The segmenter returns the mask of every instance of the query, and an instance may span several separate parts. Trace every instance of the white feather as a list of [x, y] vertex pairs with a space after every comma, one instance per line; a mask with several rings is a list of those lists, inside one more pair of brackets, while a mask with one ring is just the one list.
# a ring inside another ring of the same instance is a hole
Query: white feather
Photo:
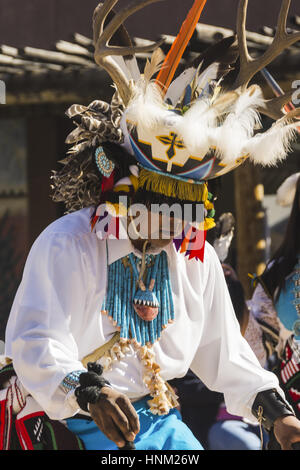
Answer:
[[219, 67], [219, 63], [213, 63], [203, 71], [200, 75], [197, 81], [197, 89], [199, 94], [201, 94], [201, 91], [205, 89], [206, 85], [210, 83], [211, 81], [216, 79], [217, 74]]
[[204, 156], [208, 152], [211, 145], [210, 133], [210, 129], [216, 128], [215, 127], [217, 120], [216, 110], [211, 105], [209, 100], [205, 99], [196, 102], [175, 124], [175, 132], [179, 134], [190, 151], [194, 155], [200, 155]]
[[291, 144], [295, 137], [296, 133], [297, 123], [293, 124], [285, 125], [283, 121], [276, 123], [267, 131], [257, 135], [248, 141], [245, 147], [246, 153], [249, 153], [250, 158], [253, 162], [261, 164], [265, 166], [272, 166], [284, 160], [291, 148]]
[[126, 114], [124, 113], [121, 118], [120, 123], [120, 127], [122, 131], [124, 138], [124, 142], [120, 145], [125, 148], [125, 149], [128, 153], [133, 155], [134, 154], [130, 140], [127, 124], [126, 126]]
[[141, 74], [138, 66], [136, 58], [134, 57], [131, 59], [127, 59], [125, 60], [123, 56], [113, 56], [112, 60], [115, 62], [122, 71], [127, 79], [128, 80], [134, 80], [134, 82], [137, 82], [140, 78]]
[[154, 130], [161, 127], [170, 116], [170, 112], [167, 105], [163, 101], [162, 95], [158, 87], [152, 82], [148, 83], [146, 87], [144, 81], [141, 79], [134, 89], [133, 97], [125, 113], [126, 119], [135, 124], [138, 123], [140, 128], [149, 129]]
[[230, 111], [228, 115], [221, 126], [216, 129], [212, 138], [217, 149], [218, 156], [226, 163], [231, 163], [242, 156], [244, 155], [243, 148], [245, 144], [254, 134], [255, 129], [260, 123], [259, 113], [257, 112], [258, 107], [262, 105], [263, 101], [261, 90], [257, 87], [254, 89], [250, 89], [241, 94], [229, 111]]
[[198, 157], [204, 157], [211, 147], [215, 147], [219, 158], [226, 164], [231, 164], [241, 157], [249, 154], [250, 158], [256, 163], [264, 165], [272, 165], [286, 158], [298, 124], [286, 124], [284, 120], [278, 122], [266, 132], [254, 135], [260, 122], [258, 110], [263, 104], [263, 99], [261, 89], [255, 86], [240, 94], [234, 93], [227, 93], [218, 97], [214, 102], [204, 97], [198, 100], [182, 115], [171, 111], [164, 101], [159, 87], [153, 82], [147, 83], [146, 85], [142, 78], [135, 86], [135, 93], [122, 119], [123, 125], [127, 119], [144, 131], [160, 132], [162, 128], [167, 128], [181, 137], [193, 156]]
[[165, 96], [165, 101], [171, 100], [170, 101], [174, 106], [176, 106], [176, 105], [183, 94], [186, 88], [192, 81], [195, 75], [196, 71], [196, 69], [192, 67], [191, 67], [187, 69], [174, 80], [169, 87], [167, 92]]
[[111, 60], [115, 62], [122, 71], [127, 79], [129, 80], [132, 78], [131, 75], [131, 74], [127, 67], [123, 57], [121, 56], [113, 56], [113, 58]]
[[285, 180], [278, 189], [277, 192], [277, 196], [276, 201], [279, 205], [284, 207], [292, 205], [296, 194], [297, 183], [299, 178], [300, 178], [300, 172], [299, 172], [292, 175]]
[[132, 57], [131, 59], [125, 59], [125, 63], [132, 79], [136, 82], [138, 82], [141, 76], [136, 57]]

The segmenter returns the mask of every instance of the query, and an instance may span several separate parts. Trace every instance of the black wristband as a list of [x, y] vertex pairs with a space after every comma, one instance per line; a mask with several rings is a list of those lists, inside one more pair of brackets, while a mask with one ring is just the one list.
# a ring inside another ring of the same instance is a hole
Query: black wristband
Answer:
[[275, 420], [280, 417], [284, 416], [293, 415], [295, 416], [295, 414], [288, 402], [283, 399], [276, 389], [271, 389], [258, 393], [252, 407], [252, 412], [253, 414], [268, 432], [273, 428]]
[[80, 385], [75, 390], [75, 394], [77, 401], [79, 405], [82, 410], [88, 412], [88, 403], [94, 404], [100, 399], [101, 389], [105, 386], [110, 386], [108, 381], [102, 377], [103, 369], [101, 365], [94, 363], [87, 363], [88, 371], [83, 373], [79, 376], [79, 381]]
[[124, 447], [121, 448], [117, 448], [122, 451], [129, 450], [136, 450], [136, 448], [134, 442], [126, 441], [126, 443]]

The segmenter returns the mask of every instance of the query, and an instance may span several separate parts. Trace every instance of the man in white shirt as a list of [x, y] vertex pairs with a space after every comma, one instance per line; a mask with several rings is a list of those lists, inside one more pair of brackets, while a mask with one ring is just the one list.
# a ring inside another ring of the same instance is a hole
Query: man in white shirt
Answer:
[[[6, 356], [12, 360], [20, 383], [14, 384], [19, 404], [21, 390], [54, 420], [66, 420], [68, 428], [83, 439], [86, 449], [112, 449], [134, 441], [137, 449], [201, 449], [200, 445], [180, 420], [175, 396], [166, 381], [186, 374], [189, 367], [210, 389], [223, 393], [229, 413], [251, 419], [255, 417], [268, 429], [273, 429], [283, 449], [300, 440], [300, 425], [284, 400], [275, 376], [261, 368], [252, 351], [241, 335], [218, 258], [209, 243], [204, 247], [205, 232], [214, 226], [213, 196], [208, 191], [208, 181], [229, 172], [247, 159], [268, 165], [285, 158], [295, 127], [286, 116], [266, 132], [258, 133], [259, 111], [268, 107], [258, 86], [248, 88], [248, 75], [241, 70], [236, 82], [238, 87], [227, 93], [220, 84], [239, 56], [234, 37], [227, 38], [212, 51], [202, 54], [189, 69], [172, 82], [179, 61], [205, 4], [205, 0], [196, 0], [166, 59], [157, 47], [134, 48], [122, 23], [132, 14], [157, 0], [136, 1], [116, 14], [111, 10], [117, 1], [107, 0], [96, 8], [94, 18], [95, 61], [111, 75], [116, 91], [110, 104], [95, 100], [88, 106], [73, 105], [67, 113], [77, 127], [66, 139], [72, 146], [61, 170], [53, 175], [54, 199], [65, 204], [70, 214], [55, 222], [44, 231], [32, 247], [8, 323], [6, 335]], [[135, 238], [126, 223], [128, 212], [120, 199], [128, 196], [130, 204], [139, 203], [154, 213], [153, 204], [189, 206], [190, 212], [175, 218], [189, 223], [181, 239], [173, 229], [165, 241], [160, 225], [157, 238], [140, 221], [141, 239]], [[117, 230], [112, 230], [110, 219], [106, 238], [98, 227], [104, 215], [99, 209], [104, 202]], [[134, 53], [155, 50], [143, 73], [139, 71]], [[243, 30], [245, 6], [241, 3], [238, 28]], [[240, 37], [241, 53], [247, 48]], [[205, 214], [199, 219], [198, 205]], [[110, 239], [111, 229], [117, 239]]]
[[[108, 265], [132, 252], [141, 257], [141, 252], [136, 248], [141, 242], [127, 238], [118, 240], [101, 240], [90, 229], [91, 210], [87, 208], [64, 217], [53, 223], [42, 233], [33, 246], [27, 261], [22, 282], [17, 294], [8, 323], [6, 337], [6, 356], [12, 358], [17, 375], [23, 386], [52, 419], [65, 419], [82, 412], [74, 395], [74, 390], [80, 384], [75, 382], [73, 389], [67, 390], [61, 386], [66, 376], [75, 372], [87, 372], [81, 361], [84, 357], [110, 340], [117, 330], [108, 317], [100, 313], [106, 287]], [[276, 376], [261, 368], [252, 351], [241, 335], [231, 302], [220, 263], [212, 247], [206, 243], [204, 264], [177, 253], [170, 240], [151, 240], [151, 249], [158, 253], [164, 248], [168, 258], [175, 310], [175, 321], [164, 330], [159, 341], [155, 342], [153, 348], [163, 381], [184, 375], [190, 367], [210, 389], [224, 393], [229, 412], [253, 420], [252, 407], [258, 393], [275, 388], [281, 394]], [[132, 403], [150, 394], [142, 378], [143, 367], [134, 347], [130, 345], [125, 356], [115, 363], [110, 371], [106, 371], [103, 375], [110, 385], [101, 389], [100, 400], [88, 406], [91, 416], [103, 433], [120, 448], [128, 441], [133, 441], [139, 432], [139, 421]], [[275, 432], [279, 441], [284, 447], [288, 447], [299, 439], [300, 425], [294, 416], [280, 416], [290, 412], [282, 408], [275, 422]]]

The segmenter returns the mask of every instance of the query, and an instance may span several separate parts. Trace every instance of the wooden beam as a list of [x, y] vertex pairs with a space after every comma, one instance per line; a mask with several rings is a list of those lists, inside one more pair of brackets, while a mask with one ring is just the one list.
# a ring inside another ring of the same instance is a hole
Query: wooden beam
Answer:
[[6, 106], [26, 105], [39, 104], [37, 105], [50, 104], [70, 103], [81, 102], [83, 99], [83, 95], [78, 90], [78, 93], [70, 91], [71, 92], [65, 92], [58, 90], [49, 90], [45, 89], [45, 90], [37, 92], [9, 93], [8, 91], [6, 98]]
[[0, 65], [0, 75], [4, 74], [13, 75], [23, 75], [25, 72], [25, 70], [21, 68], [13, 67], [4, 66]]
[[76, 64], [78, 65], [91, 67], [96, 66], [93, 61], [74, 55], [62, 53], [62, 52], [51, 51], [40, 49], [29, 47], [25, 47], [24, 50], [25, 55], [29, 57], [36, 58], [43, 61], [50, 62], [58, 63], [67, 65], [72, 64]]
[[78, 33], [74, 33], [74, 41], [78, 44], [85, 47], [94, 47], [94, 44], [92, 39], [87, 37], [83, 35]]
[[29, 65], [29, 62], [22, 59], [17, 59], [11, 56], [4, 54], [0, 54], [0, 64], [20, 66]]
[[66, 41], [61, 40], [56, 43], [56, 47], [58, 51], [68, 54], [83, 56], [85, 56], [93, 60], [94, 60], [94, 55], [88, 50], [84, 47], [77, 44], [71, 43], [67, 41]]
[[17, 56], [19, 55], [19, 52], [17, 48], [5, 45], [1, 45], [0, 48], [0, 52], [3, 54], [16, 57]]
[[[196, 26], [197, 39], [202, 42], [212, 43], [221, 39], [232, 36], [235, 32], [234, 30], [201, 23]], [[257, 45], [261, 45], [267, 47], [272, 43], [272, 38], [258, 33], [254, 32], [247, 31], [247, 40]]]
[[262, 32], [267, 36], [274, 37], [275, 33], [275, 28], [272, 28], [267, 26], [263, 26], [262, 28]]
[[60, 65], [51, 63], [46, 63], [36, 62], [31, 60], [27, 60], [23, 58], [15, 58], [15, 57], [3, 54], [0, 54], [0, 65], [5, 65], [13, 67], [17, 67], [24, 68], [25, 72], [26, 70], [30, 70], [32, 71], [40, 69], [58, 71], [60, 71], [64, 68]]
[[295, 15], [293, 18], [293, 21], [295, 25], [300, 27], [300, 17], [299, 15]]

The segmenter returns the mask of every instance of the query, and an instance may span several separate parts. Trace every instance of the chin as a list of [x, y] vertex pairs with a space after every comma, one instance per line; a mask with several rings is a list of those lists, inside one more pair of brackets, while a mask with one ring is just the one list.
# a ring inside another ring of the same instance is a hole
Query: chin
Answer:
[[170, 244], [173, 240], [174, 239], [158, 239], [154, 240], [150, 240], [152, 248], [161, 248], [166, 246]]

